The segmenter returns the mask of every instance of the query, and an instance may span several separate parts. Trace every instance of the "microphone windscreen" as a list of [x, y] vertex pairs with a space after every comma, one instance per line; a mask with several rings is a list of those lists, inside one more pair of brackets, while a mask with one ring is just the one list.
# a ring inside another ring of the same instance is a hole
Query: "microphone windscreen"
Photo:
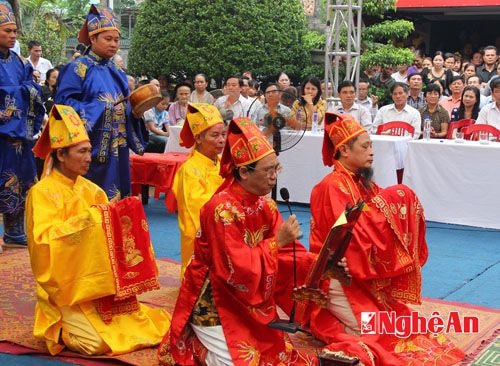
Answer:
[[281, 198], [285, 201], [288, 201], [290, 197], [289, 192], [287, 188], [284, 187], [280, 189], [280, 194]]

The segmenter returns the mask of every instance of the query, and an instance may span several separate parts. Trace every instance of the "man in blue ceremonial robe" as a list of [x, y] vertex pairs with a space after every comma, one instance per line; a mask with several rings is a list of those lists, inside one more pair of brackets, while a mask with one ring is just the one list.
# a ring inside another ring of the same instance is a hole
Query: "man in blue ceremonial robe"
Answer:
[[86, 21], [79, 33], [79, 41], [89, 46], [82, 56], [68, 64], [60, 73], [55, 103], [72, 106], [85, 123], [92, 147], [92, 162], [86, 177], [101, 187], [106, 193], [110, 200], [117, 200], [130, 194], [129, 148], [138, 154], [142, 154], [147, 143], [148, 135], [144, 123], [132, 115], [132, 111], [129, 101], [122, 99], [129, 95], [129, 88], [125, 72], [115, 64], [112, 58], [117, 53], [120, 42], [120, 30], [118, 20], [109, 8], [99, 5], [91, 5]]
[[0, 212], [3, 216], [4, 233], [3, 238], [5, 246], [26, 246], [26, 238], [24, 226], [24, 204], [27, 190], [35, 183], [36, 175], [34, 156], [31, 150], [34, 144], [33, 137], [39, 132], [45, 111], [41, 99], [41, 87], [34, 83], [32, 76], [33, 68], [16, 53], [10, 50], [16, 44], [17, 27], [11, 5], [5, 0], [0, 0]]

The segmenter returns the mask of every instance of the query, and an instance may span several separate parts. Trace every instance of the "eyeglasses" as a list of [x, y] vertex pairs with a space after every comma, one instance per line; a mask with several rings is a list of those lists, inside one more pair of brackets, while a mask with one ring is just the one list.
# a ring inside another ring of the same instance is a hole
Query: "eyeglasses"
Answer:
[[254, 168], [256, 167], [247, 166], [248, 170], [252, 172], [254, 172], [263, 171], [265, 175], [269, 177], [273, 175], [274, 174], [278, 175], [282, 172], [283, 168], [281, 164], [279, 163], [274, 166], [272, 166], [265, 168], [261, 170]]

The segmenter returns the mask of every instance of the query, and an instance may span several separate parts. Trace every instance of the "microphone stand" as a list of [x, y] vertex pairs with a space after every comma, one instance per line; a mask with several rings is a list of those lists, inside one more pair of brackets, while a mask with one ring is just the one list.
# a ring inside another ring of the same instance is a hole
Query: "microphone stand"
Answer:
[[[299, 331], [309, 334], [312, 334], [305, 329], [301, 328], [299, 324], [294, 322], [296, 307], [296, 301], [294, 300], [291, 308], [289, 320], [278, 319], [272, 321], [267, 325], [271, 328], [287, 332], [288, 333], [295, 333]], [[297, 279], [296, 256], [296, 244], [294, 239], [293, 244], [293, 274], [294, 288], [297, 288]], [[280, 188], [280, 194], [282, 198], [286, 203], [289, 209], [290, 215], [294, 215], [293, 214], [289, 200], [289, 191], [285, 188]]]

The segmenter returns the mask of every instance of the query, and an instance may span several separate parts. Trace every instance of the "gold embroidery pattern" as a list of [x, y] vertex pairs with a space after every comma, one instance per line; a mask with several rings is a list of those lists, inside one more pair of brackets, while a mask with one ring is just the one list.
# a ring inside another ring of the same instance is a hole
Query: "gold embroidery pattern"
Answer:
[[[128, 216], [121, 216], [120, 218], [122, 231], [123, 249], [125, 255], [126, 267], [133, 267], [140, 263], [144, 261], [144, 259], [141, 254], [140, 250], [136, 249], [135, 238], [132, 233], [132, 219]], [[127, 278], [134, 278], [139, 274], [133, 275], [128, 273], [124, 276]]]
[[261, 356], [256, 346], [244, 341], [242, 342], [237, 344], [238, 352], [243, 359], [245, 361], [246, 361], [249, 366], [258, 366], [260, 363], [260, 358]]
[[244, 241], [248, 246], [252, 248], [254, 247], [260, 242], [264, 239], [264, 235], [268, 228], [266, 224], [259, 229], [253, 232], [248, 229], [245, 229], [244, 236]]
[[83, 63], [81, 61], [77, 61], [75, 67], [75, 72], [82, 80], [85, 78], [88, 67]]
[[240, 212], [237, 207], [228, 202], [226, 203], [222, 203], [218, 205], [215, 209], [215, 214], [214, 212], [216, 222], [221, 222], [225, 225], [229, 225], [235, 222], [240, 221], [244, 221], [245, 216], [244, 213]]
[[229, 275], [226, 281], [228, 285], [232, 286], [237, 290], [241, 292], [249, 292], [249, 291], [245, 284], [238, 284], [234, 282], [233, 278], [232, 278], [235, 272], [231, 259], [227, 254], [226, 257], [229, 270]]

